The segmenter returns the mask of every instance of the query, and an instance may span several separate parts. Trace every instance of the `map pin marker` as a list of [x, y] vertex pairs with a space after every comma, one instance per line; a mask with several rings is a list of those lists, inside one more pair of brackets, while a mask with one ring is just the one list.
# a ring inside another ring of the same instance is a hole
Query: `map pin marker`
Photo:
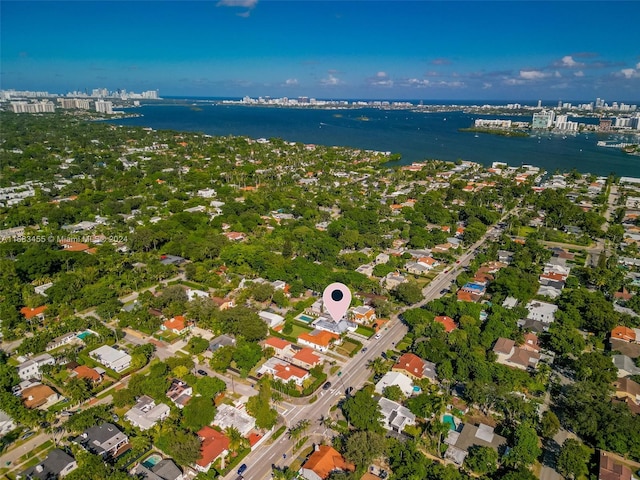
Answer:
[[336, 282], [331, 284], [327, 287], [325, 289], [323, 293], [323, 300], [325, 308], [326, 308], [334, 321], [338, 322], [346, 313], [350, 305], [352, 297], [349, 288], [344, 284]]

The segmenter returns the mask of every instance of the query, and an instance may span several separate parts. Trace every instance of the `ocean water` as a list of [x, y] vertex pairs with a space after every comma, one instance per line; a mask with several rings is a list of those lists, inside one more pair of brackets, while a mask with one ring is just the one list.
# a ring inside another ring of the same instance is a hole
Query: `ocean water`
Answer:
[[[496, 160], [511, 165], [533, 164], [552, 172], [575, 169], [600, 175], [614, 174], [640, 177], [640, 157], [627, 155], [616, 149], [595, 146], [598, 140], [614, 140], [640, 142], [639, 136], [587, 133], [574, 136], [543, 133], [534, 136], [513, 138], [457, 131], [472, 125], [475, 118], [496, 118], [491, 116], [481, 116], [459, 112], [423, 113], [401, 110], [383, 110], [370, 108], [334, 110], [225, 105], [199, 102], [193, 105], [147, 105], [129, 111], [142, 114], [141, 117], [117, 120], [116, 124], [145, 126], [153, 128], [200, 132], [212, 135], [240, 135], [255, 138], [277, 137], [289, 141], [327, 145], [335, 145], [399, 153], [403, 156], [400, 165], [427, 159], [454, 160], [462, 159], [489, 165]], [[530, 121], [530, 117], [499, 116], [517, 121]], [[596, 123], [597, 119], [579, 119], [586, 123]]]

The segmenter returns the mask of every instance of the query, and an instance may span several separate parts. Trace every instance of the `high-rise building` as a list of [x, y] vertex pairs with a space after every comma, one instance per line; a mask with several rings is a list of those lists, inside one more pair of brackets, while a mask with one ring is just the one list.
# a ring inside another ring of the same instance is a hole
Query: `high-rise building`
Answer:
[[553, 123], [555, 117], [555, 113], [550, 110], [542, 110], [541, 112], [537, 112], [533, 114], [532, 123], [532, 129], [543, 129], [551, 127]]
[[100, 113], [113, 114], [113, 111], [112, 106], [113, 106], [112, 102], [108, 101], [100, 100], [96, 100], [95, 103], [95, 108], [96, 112]]
[[11, 102], [11, 108], [14, 113], [51, 113], [55, 112], [55, 105], [51, 101], [47, 100], [43, 100], [39, 102], [30, 103], [23, 101], [15, 101]]
[[542, 108], [542, 104], [541, 100], [538, 100], [537, 108]]

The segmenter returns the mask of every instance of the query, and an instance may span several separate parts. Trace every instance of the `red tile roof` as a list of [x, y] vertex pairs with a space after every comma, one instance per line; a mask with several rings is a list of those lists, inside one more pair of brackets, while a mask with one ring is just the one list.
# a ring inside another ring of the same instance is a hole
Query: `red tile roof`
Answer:
[[196, 463], [201, 467], [206, 468], [222, 454], [229, 446], [229, 439], [222, 433], [208, 426], [204, 426], [201, 430], [197, 432], [202, 441], [201, 448], [201, 454], [200, 458]]
[[401, 370], [406, 372], [415, 377], [419, 378], [423, 377], [425, 362], [421, 358], [414, 354], [410, 353], [404, 353], [398, 360], [397, 364], [393, 366], [393, 370]]
[[617, 339], [629, 342], [632, 342], [636, 341], [636, 334], [634, 330], [630, 328], [623, 326], [619, 326], [614, 328], [611, 332], [611, 339]]
[[325, 479], [335, 470], [343, 470], [354, 471], [355, 469], [354, 465], [347, 463], [340, 453], [330, 446], [320, 445], [307, 460], [303, 465], [302, 468], [311, 470], [317, 474], [320, 478]]
[[599, 473], [598, 480], [631, 480], [632, 476], [632, 472], [628, 467], [616, 462], [611, 458], [609, 453], [601, 450], [599, 460]]
[[434, 321], [443, 325], [445, 329], [446, 332], [449, 333], [457, 328], [455, 321], [451, 318], [447, 316], [438, 316], [434, 318]]
[[33, 308], [27, 307], [23, 307], [20, 311], [24, 316], [27, 319], [31, 319], [42, 314], [46, 311], [47, 307], [48, 306], [44, 305], [39, 307]]
[[93, 381], [99, 381], [101, 378], [100, 374], [95, 370], [84, 365], [81, 365], [73, 369], [73, 370], [77, 375], [78, 378], [87, 378]]
[[269, 346], [278, 349], [282, 350], [283, 349], [290, 345], [291, 345], [291, 343], [287, 341], [277, 337], [270, 337], [264, 340], [264, 342], [265, 346]]
[[176, 316], [171, 319], [164, 322], [163, 325], [169, 330], [173, 330], [180, 331], [184, 330], [187, 326], [187, 322], [184, 316]]
[[283, 380], [286, 382], [293, 378], [298, 378], [302, 379], [309, 374], [307, 371], [294, 365], [287, 363], [281, 363], [274, 366], [275, 374], [274, 376]]
[[313, 335], [307, 332], [300, 334], [298, 338], [317, 345], [325, 347], [329, 345], [332, 340], [337, 340], [341, 337], [333, 333], [326, 331], [321, 331]]
[[314, 352], [311, 348], [303, 348], [297, 352], [292, 358], [310, 365], [314, 365], [321, 362], [321, 358], [316, 354]]

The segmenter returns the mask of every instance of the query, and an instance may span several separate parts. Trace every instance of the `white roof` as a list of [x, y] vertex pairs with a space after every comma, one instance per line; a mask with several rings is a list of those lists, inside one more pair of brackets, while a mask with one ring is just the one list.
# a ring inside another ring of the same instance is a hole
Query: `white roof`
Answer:
[[255, 418], [254, 418], [244, 411], [226, 404], [221, 404], [218, 408], [215, 417], [213, 421], [213, 425], [217, 426], [223, 430], [233, 426], [239, 431], [241, 435], [246, 436], [255, 426]]
[[384, 375], [380, 381], [376, 384], [375, 389], [376, 393], [382, 394], [384, 389], [389, 386], [395, 385], [399, 386], [405, 396], [409, 396], [413, 391], [413, 383], [411, 379], [407, 376], [400, 372], [389, 372]]
[[130, 361], [131, 357], [126, 353], [120, 350], [115, 349], [107, 345], [104, 345], [93, 351], [89, 355], [96, 359], [101, 363], [105, 365], [111, 364], [112, 365], [125, 360]]

